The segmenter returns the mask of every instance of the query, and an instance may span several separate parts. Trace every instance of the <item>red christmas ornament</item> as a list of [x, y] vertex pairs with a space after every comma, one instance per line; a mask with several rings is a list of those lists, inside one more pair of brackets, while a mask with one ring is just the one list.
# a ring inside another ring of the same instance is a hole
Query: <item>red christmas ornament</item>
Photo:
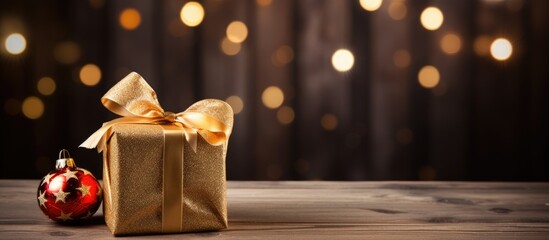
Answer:
[[92, 174], [85, 169], [76, 167], [74, 159], [70, 157], [69, 152], [64, 149], [59, 153], [59, 158], [56, 162], [56, 169], [48, 173], [42, 180], [38, 188], [37, 195], [38, 204], [43, 213], [53, 220], [60, 222], [72, 221], [91, 217], [96, 212], [102, 201], [102, 190], [100, 184]]

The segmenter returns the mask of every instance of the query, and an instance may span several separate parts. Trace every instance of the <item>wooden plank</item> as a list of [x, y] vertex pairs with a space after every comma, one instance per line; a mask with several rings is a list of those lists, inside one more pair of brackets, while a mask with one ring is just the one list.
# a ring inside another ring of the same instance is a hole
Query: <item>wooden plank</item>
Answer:
[[[228, 182], [229, 228], [223, 231], [215, 232], [149, 236], [141, 236], [136, 238], [183, 238], [196, 239], [200, 238], [235, 239], [249, 238], [264, 239], [297, 238], [302, 239], [331, 239], [335, 238], [356, 239], [439, 239], [443, 235], [445, 239], [481, 238], [486, 239], [546, 239], [549, 234], [549, 183], [456, 182], [309, 182]], [[86, 224], [74, 225], [59, 225], [47, 219], [38, 209], [35, 197], [38, 180], [0, 180], [0, 239], [83, 238], [114, 238], [107, 229], [101, 211]]]

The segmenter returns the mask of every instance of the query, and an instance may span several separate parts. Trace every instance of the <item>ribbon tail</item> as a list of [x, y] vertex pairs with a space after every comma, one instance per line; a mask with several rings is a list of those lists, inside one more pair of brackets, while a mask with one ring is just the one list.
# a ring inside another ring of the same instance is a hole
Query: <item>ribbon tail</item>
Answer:
[[95, 132], [78, 147], [82, 147], [90, 149], [97, 147], [98, 152], [101, 152], [103, 150], [103, 146], [107, 139], [112, 135], [112, 131], [109, 131], [111, 128], [113, 126], [120, 123], [150, 123], [151, 120], [138, 117], [121, 117], [123, 118], [118, 118], [108, 122], [105, 122], [100, 129]]
[[185, 132], [185, 137], [187, 141], [195, 153], [196, 153], [197, 149], [197, 145], [198, 139], [197, 141], [198, 135], [197, 130], [192, 128], [186, 127], [182, 128]]

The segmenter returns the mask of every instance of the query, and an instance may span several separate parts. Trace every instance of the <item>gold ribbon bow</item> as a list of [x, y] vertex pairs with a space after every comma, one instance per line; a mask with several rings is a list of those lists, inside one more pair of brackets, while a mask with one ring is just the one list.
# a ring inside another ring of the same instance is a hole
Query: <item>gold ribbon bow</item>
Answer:
[[125, 123], [164, 124], [170, 124], [176, 126], [183, 131], [186, 139], [194, 151], [196, 152], [198, 133], [210, 144], [216, 146], [223, 144], [230, 136], [232, 128], [232, 112], [223, 114], [220, 119], [214, 117], [206, 113], [209, 105], [214, 105], [221, 101], [210, 99], [201, 101], [190, 107], [186, 111], [178, 113], [166, 112], [162, 109], [157, 99], [156, 93], [138, 73], [132, 72], [109, 90], [101, 99], [103, 105], [112, 112], [123, 117], [105, 123], [85, 141], [79, 146], [91, 149], [97, 147], [98, 152], [102, 152], [107, 140], [113, 134], [110, 130], [113, 125]]

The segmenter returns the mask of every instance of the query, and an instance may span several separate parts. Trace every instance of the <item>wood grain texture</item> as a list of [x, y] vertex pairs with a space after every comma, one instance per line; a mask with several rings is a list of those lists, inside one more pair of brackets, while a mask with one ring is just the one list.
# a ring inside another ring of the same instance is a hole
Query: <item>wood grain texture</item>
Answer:
[[[197, 239], [201, 238], [226, 239], [442, 239], [549, 239], [549, 183], [454, 182], [307, 182], [228, 182], [229, 229], [217, 232], [148, 236], [137, 236], [137, 238], [174, 238]], [[107, 229], [100, 210], [91, 221], [83, 225], [59, 225], [47, 219], [38, 209], [35, 197], [38, 180], [0, 180], [0, 239], [29, 239], [62, 238], [105, 239], [114, 238]]]

